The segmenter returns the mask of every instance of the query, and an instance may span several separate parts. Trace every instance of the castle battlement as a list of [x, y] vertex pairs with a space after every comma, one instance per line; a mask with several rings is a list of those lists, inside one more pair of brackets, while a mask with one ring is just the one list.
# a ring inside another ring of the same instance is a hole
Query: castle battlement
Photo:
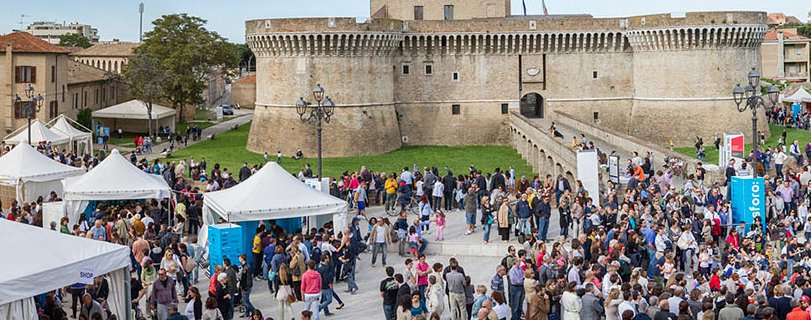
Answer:
[[[407, 17], [412, 6], [393, 0], [373, 0], [373, 18], [361, 23], [354, 18], [312, 18], [247, 20], [246, 41], [257, 56], [257, 109], [247, 148], [255, 152], [291, 152], [301, 147], [306, 154], [314, 152], [314, 137], [307, 134], [310, 128], [299, 121], [292, 105], [319, 83], [326, 88], [338, 107], [332, 123], [324, 128], [328, 156], [371, 154], [392, 150], [404, 145], [509, 144], [509, 109], [520, 109], [524, 115], [541, 117], [558, 109], [581, 119], [659, 142], [690, 143], [697, 134], [705, 136], [749, 125], [750, 118], [735, 111], [730, 92], [735, 83], [743, 83], [750, 68], [759, 64], [759, 47], [767, 30], [765, 12], [696, 12], [677, 14], [659, 14], [619, 18], [594, 18], [590, 16], [490, 16], [507, 9], [508, 1], [501, 7], [478, 10], [473, 1], [457, 8], [460, 16], [473, 17], [465, 20], [442, 20], [441, 11], [444, 4], [437, 2], [423, 8], [426, 20], [397, 20], [388, 17]], [[671, 126], [673, 119], [687, 119], [679, 129]]]

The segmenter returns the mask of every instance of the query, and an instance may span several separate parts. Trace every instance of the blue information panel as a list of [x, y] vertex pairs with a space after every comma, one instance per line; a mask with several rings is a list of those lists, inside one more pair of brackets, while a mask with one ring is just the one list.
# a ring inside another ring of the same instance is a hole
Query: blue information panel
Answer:
[[765, 221], [766, 215], [764, 178], [732, 177], [731, 182], [731, 194], [730, 200], [733, 221], [731, 223], [736, 225], [741, 222], [745, 222], [748, 232], [754, 222], [755, 217], [760, 217], [761, 223], [761, 230], [765, 230]]
[[235, 224], [217, 224], [208, 226], [208, 238], [210, 266], [209, 266], [211, 274], [214, 274], [214, 266], [223, 264], [223, 258], [227, 258], [234, 264], [239, 264], [239, 255], [244, 251], [243, 236], [244, 229], [240, 226]]

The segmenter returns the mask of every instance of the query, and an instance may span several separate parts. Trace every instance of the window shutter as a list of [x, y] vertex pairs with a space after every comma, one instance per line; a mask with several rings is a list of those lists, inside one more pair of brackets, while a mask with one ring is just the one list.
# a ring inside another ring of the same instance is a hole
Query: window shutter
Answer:
[[32, 83], [36, 83], [36, 68], [35, 66], [31, 66], [30, 69], [31, 74], [30, 77], [30, 82]]
[[19, 66], [15, 66], [15, 83], [20, 83], [21, 73], [21, 67]]

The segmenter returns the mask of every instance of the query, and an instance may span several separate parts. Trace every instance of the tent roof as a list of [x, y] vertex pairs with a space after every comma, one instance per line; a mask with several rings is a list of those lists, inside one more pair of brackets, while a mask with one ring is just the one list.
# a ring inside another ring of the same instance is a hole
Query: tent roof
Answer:
[[[149, 119], [144, 102], [140, 100], [131, 100], [126, 102], [115, 105], [99, 110], [92, 112], [92, 117], [97, 118], [133, 119], [147, 120]], [[166, 117], [175, 115], [176, 111], [172, 108], [165, 107], [154, 103], [152, 105], [152, 119], [161, 119]]]
[[0, 305], [30, 297], [79, 282], [81, 270], [90, 270], [96, 275], [101, 275], [130, 266], [129, 248], [115, 244], [63, 234], [45, 229], [3, 219], [0, 219], [0, 234], [5, 239], [10, 239], [22, 245], [5, 245], [0, 248], [0, 255], [6, 261], [15, 261], [20, 266], [5, 268], [0, 274]]
[[[40, 142], [50, 142], [55, 145], [65, 144], [70, 141], [68, 138], [50, 129], [38, 119], [34, 119], [31, 123], [31, 138], [33, 144], [36, 144]], [[17, 144], [28, 141], [28, 130], [26, 125], [4, 138], [5, 142], [8, 144]]]
[[80, 168], [65, 165], [51, 159], [37, 151], [28, 144], [18, 144], [9, 152], [0, 158], [0, 182], [12, 185], [16, 185], [18, 180], [29, 181], [47, 181], [60, 180], [67, 177], [81, 175], [84, 171]]
[[55, 120], [57, 120], [49, 126], [53, 129], [56, 129], [56, 133], [66, 137], [73, 140], [91, 138], [93, 134], [78, 129], [68, 122], [68, 118], [64, 114], [60, 114]]
[[347, 205], [346, 201], [312, 189], [294, 177], [274, 162], [269, 162], [262, 168], [248, 179], [231, 188], [205, 194], [204, 204], [219, 215], [231, 222], [242, 221], [250, 221], [331, 214], [347, 211]]
[[68, 178], [64, 182], [64, 192], [63, 199], [68, 200], [119, 200], [134, 199], [167, 198], [171, 196], [171, 189], [161, 176], [146, 173], [136, 167], [121, 155], [115, 148], [105, 159], [90, 171], [81, 176]]
[[800, 86], [798, 90], [793, 94], [792, 95], [785, 98], [784, 97], [784, 101], [797, 102], [810, 102], [811, 104], [811, 95], [804, 87]]

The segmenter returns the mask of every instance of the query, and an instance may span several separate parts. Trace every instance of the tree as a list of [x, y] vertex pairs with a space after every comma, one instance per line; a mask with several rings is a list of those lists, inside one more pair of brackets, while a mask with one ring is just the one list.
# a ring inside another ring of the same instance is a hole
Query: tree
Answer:
[[202, 101], [202, 94], [206, 87], [205, 77], [216, 72], [223, 72], [225, 68], [238, 66], [239, 57], [235, 48], [216, 32], [210, 31], [204, 27], [206, 20], [185, 14], [173, 14], [163, 16], [153, 22], [154, 30], [145, 33], [143, 43], [135, 50], [135, 54], [144, 54], [154, 58], [160, 69], [166, 72], [168, 79], [162, 85], [164, 97], [171, 102], [174, 108], [178, 110], [180, 116], [179, 120], [184, 122], [184, 107]]
[[255, 66], [256, 62], [255, 56], [251, 49], [249, 48], [247, 44], [232, 44], [237, 51], [239, 56], [240, 66], [241, 68], [244, 64], [246, 67], [246, 71], [251, 72], [252, 69], [251, 66]]
[[91, 128], [92, 126], [92, 110], [89, 108], [82, 108], [77, 114], [76, 118], [77, 122], [86, 128]]
[[68, 33], [60, 36], [59, 41], [59, 46], [67, 46], [87, 48], [92, 46], [90, 40], [82, 35], [77, 33]]
[[129, 61], [124, 70], [124, 74], [130, 95], [144, 103], [148, 116], [148, 133], [151, 137], [153, 132], [152, 123], [152, 114], [153, 102], [164, 96], [163, 86], [170, 79], [165, 70], [161, 68], [159, 61], [148, 54], [144, 53], [136, 53]]

